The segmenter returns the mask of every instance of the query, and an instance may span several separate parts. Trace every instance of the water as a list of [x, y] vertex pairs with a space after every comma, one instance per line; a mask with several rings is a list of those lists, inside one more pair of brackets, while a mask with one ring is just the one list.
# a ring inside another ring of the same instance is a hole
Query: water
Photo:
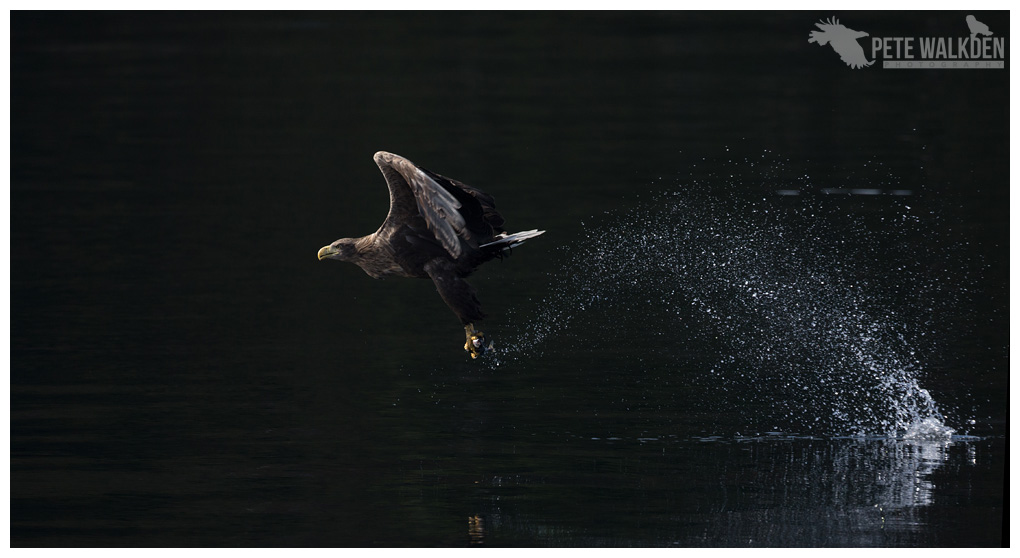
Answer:
[[[547, 14], [14, 13], [11, 19], [11, 544], [15, 546], [897, 546], [996, 546], [1003, 543], [1008, 411], [1008, 71], [894, 72], [849, 69], [805, 39], [820, 14]], [[463, 356], [461, 327], [426, 281], [370, 280], [356, 267], [317, 261], [313, 253], [327, 242], [376, 230], [388, 199], [370, 155], [383, 148], [492, 192], [511, 229], [549, 231], [473, 275], [500, 351], [483, 363]], [[959, 14], [832, 14], [863, 29], [955, 37]], [[980, 21], [1008, 37], [1008, 16], [989, 14]]]
[[[731, 440], [705, 439], [699, 446], [660, 440], [614, 443], [638, 455], [626, 461], [592, 461], [590, 470], [578, 475], [586, 483], [603, 486], [603, 498], [624, 502], [621, 514], [638, 512], [626, 503], [638, 494], [642, 502], [641, 519], [582, 529], [564, 516], [585, 514], [583, 506], [604, 506], [597, 498], [575, 503], [540, 524], [519, 520], [529, 510], [528, 493], [541, 492], [544, 482], [536, 478], [498, 477], [484, 480], [492, 501], [482, 523], [496, 533], [488, 541], [481, 535], [478, 542], [498, 543], [516, 537], [538, 544], [696, 546], [802, 546], [808, 541], [817, 546], [870, 546], [919, 544], [918, 528], [926, 522], [927, 508], [933, 505], [934, 479], [944, 472], [939, 469], [958, 460], [950, 443], [898, 443], [887, 440], [815, 440], [775, 435]], [[703, 477], [691, 475], [690, 458], [717, 468], [718, 476], [710, 483], [695, 485]], [[638, 475], [642, 483], [637, 486], [604, 485], [604, 481]], [[653, 458], [649, 446], [666, 451]], [[590, 448], [607, 442], [591, 441]]]
[[748, 422], [764, 419], [801, 432], [844, 435], [882, 434], [891, 437], [949, 438], [952, 434], [930, 393], [918, 384], [924, 367], [917, 353], [930, 354], [938, 350], [939, 324], [932, 321], [935, 315], [945, 316], [965, 302], [958, 299], [967, 279], [947, 269], [958, 264], [950, 252], [936, 255], [944, 270], [936, 274], [913, 254], [900, 249], [909, 235], [927, 236], [909, 205], [892, 202], [888, 217], [878, 217], [878, 223], [831, 214], [817, 198], [785, 207], [766, 197], [752, 204], [717, 195], [708, 198], [693, 185], [645, 204], [585, 233], [578, 245], [562, 247], [567, 256], [537, 319], [521, 328], [522, 339], [509, 342], [507, 356], [516, 360], [538, 352], [544, 341], [552, 344], [580, 321], [597, 336], [573, 341], [585, 345], [616, 343], [621, 335], [632, 334], [656, 356], [656, 366], [679, 366], [704, 344], [716, 344], [701, 372], [729, 389], [752, 388], [726, 403], [768, 407], [767, 416], [745, 417]]

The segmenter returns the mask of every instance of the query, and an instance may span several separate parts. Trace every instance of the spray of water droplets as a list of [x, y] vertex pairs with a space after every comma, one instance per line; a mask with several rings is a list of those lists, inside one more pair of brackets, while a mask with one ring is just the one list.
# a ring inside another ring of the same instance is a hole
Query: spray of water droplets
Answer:
[[937, 349], [939, 315], [952, 305], [954, 291], [932, 271], [930, 257], [919, 257], [925, 230], [906, 204], [885, 215], [868, 215], [866, 219], [827, 205], [821, 198], [781, 207], [772, 199], [740, 201], [687, 192], [667, 195], [628, 211], [608, 215], [601, 224], [586, 227], [583, 240], [562, 249], [564, 262], [554, 273], [550, 292], [514, 339], [504, 339], [503, 361], [540, 357], [574, 329], [599, 338], [582, 340], [589, 346], [618, 343], [629, 335], [659, 334], [657, 366], [698, 355], [713, 383], [729, 388], [724, 407], [754, 409], [761, 419], [782, 425], [787, 431], [862, 436], [878, 435], [905, 438], [945, 438], [952, 434], [931, 395], [921, 385], [924, 357]]

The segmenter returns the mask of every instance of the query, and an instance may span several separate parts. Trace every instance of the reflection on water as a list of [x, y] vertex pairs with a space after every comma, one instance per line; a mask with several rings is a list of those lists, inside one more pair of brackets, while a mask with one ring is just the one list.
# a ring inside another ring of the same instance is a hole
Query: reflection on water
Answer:
[[484, 522], [485, 520], [482, 516], [476, 515], [468, 518], [468, 534], [471, 545], [480, 545], [484, 543], [485, 533]]
[[[626, 470], [641, 498], [622, 502], [613, 522], [640, 508], [643, 524], [637, 532], [655, 533], [651, 540], [634, 540], [612, 534], [616, 529], [608, 525], [593, 530], [586, 523], [542, 511], [542, 493], [553, 481], [537, 476], [491, 476], [484, 482], [488, 499], [468, 522], [470, 544], [496, 543], [515, 540], [553, 546], [624, 546], [653, 543], [658, 546], [882, 546], [938, 543], [925, 530], [928, 519], [924, 508], [935, 503], [935, 476], [941, 467], [958, 468], [979, 465], [974, 459], [980, 439], [933, 442], [899, 441], [886, 438], [862, 439], [810, 439], [773, 435], [697, 441], [662, 440], [642, 443], [642, 457]], [[663, 457], [654, 465], [647, 452], [653, 446], [664, 454], [697, 455], [718, 467], [715, 477], [685, 476], [682, 464]], [[583, 485], [588, 479], [583, 475], [574, 481]], [[572, 513], [583, 514], [581, 502]]]

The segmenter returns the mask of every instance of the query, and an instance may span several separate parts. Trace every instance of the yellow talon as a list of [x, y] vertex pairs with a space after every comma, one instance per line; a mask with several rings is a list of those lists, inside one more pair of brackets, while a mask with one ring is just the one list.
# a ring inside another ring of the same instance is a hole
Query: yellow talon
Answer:
[[493, 342], [486, 343], [485, 334], [481, 331], [476, 330], [473, 324], [469, 324], [465, 326], [466, 343], [465, 341], [464, 349], [470, 354], [472, 359], [476, 359], [487, 351], [493, 348]]

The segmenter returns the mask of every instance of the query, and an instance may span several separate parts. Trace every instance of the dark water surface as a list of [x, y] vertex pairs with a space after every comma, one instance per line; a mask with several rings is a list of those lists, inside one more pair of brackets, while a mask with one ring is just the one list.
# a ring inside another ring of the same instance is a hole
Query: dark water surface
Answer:
[[[14, 12], [11, 17], [11, 542], [12, 546], [994, 546], [1003, 544], [1008, 412], [1008, 68], [999, 70], [851, 70], [828, 48], [806, 43], [815, 21], [833, 16], [874, 36], [966, 36], [964, 12], [897, 14], [576, 13], [94, 14]], [[549, 232], [473, 276], [501, 352], [482, 363], [463, 357], [461, 328], [427, 281], [372, 281], [354, 266], [315, 261], [320, 245], [375, 230], [386, 212], [387, 191], [370, 156], [381, 148], [494, 193], [511, 230], [544, 229]], [[1008, 15], [977, 13], [998, 36], [1010, 36]]]

